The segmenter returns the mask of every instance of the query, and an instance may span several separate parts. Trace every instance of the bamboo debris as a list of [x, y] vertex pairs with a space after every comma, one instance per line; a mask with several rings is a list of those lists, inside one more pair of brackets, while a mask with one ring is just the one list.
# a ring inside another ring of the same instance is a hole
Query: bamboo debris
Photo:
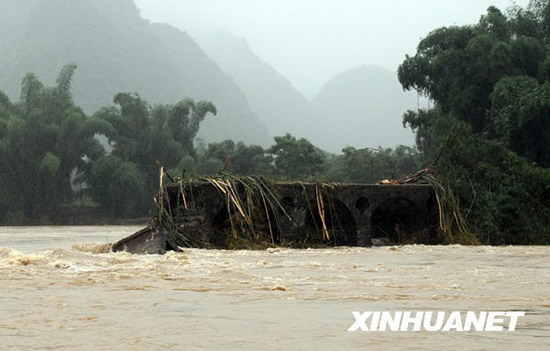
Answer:
[[[239, 177], [224, 173], [215, 176], [192, 179], [177, 179], [176, 184], [179, 188], [178, 204], [184, 209], [189, 209], [189, 199], [195, 198], [190, 183], [197, 181], [204, 181], [209, 183], [224, 197], [228, 217], [226, 222], [220, 224], [220, 230], [228, 224], [231, 238], [267, 243], [274, 246], [278, 240], [277, 234], [281, 231], [281, 215], [295, 228], [296, 232], [303, 232], [304, 237], [300, 242], [305, 242], [311, 239], [304, 229], [302, 223], [297, 223], [286, 211], [280, 200], [280, 196], [274, 191], [274, 187], [263, 178], [254, 176]], [[162, 187], [157, 198], [158, 215], [155, 224], [168, 230], [176, 242], [185, 247], [211, 247], [200, 235], [185, 227], [174, 218], [164, 180], [158, 182]], [[326, 183], [316, 183], [315, 188], [315, 196], [316, 208], [309, 208], [309, 214], [317, 213], [322, 228], [317, 228], [319, 220], [313, 220], [316, 230], [322, 232], [322, 241], [330, 241], [333, 237], [327, 224], [327, 215], [331, 215], [332, 211], [328, 190], [334, 185]], [[167, 174], [161, 168], [161, 179]], [[306, 191], [304, 183], [294, 182], [302, 185], [305, 195]]]
[[[197, 181], [205, 181], [212, 185], [224, 197], [228, 218], [230, 232], [229, 236], [234, 240], [246, 240], [252, 243], [261, 243], [274, 245], [278, 242], [277, 233], [281, 231], [280, 221], [282, 215], [294, 226], [297, 232], [301, 232], [303, 223], [297, 223], [286, 211], [272, 185], [263, 178], [254, 176], [242, 177], [222, 173], [216, 176], [193, 179], [177, 179], [175, 183], [179, 188], [180, 195], [177, 200], [178, 205], [187, 210], [195, 197], [190, 183]], [[395, 180], [380, 182], [384, 184], [429, 184], [434, 188], [438, 211], [439, 234], [443, 243], [478, 244], [479, 242], [470, 229], [460, 210], [459, 202], [449, 186], [441, 183], [430, 168], [425, 168], [410, 176]], [[156, 200], [158, 211], [155, 224], [169, 232], [179, 246], [212, 248], [217, 245], [205, 241], [201, 234], [178, 222], [173, 216], [170, 201], [164, 181], [165, 172], [162, 167], [159, 183], [161, 190]], [[327, 183], [315, 183], [314, 188], [314, 199], [308, 198], [308, 193], [304, 183], [294, 181], [293, 185], [301, 183], [308, 212], [315, 217], [312, 222], [316, 231], [321, 233], [323, 243], [335, 239], [335, 233], [331, 233], [339, 219], [330, 197], [330, 189], [335, 185]], [[300, 240], [304, 243], [309, 240], [320, 240], [311, 237], [306, 232]]]
[[186, 192], [183, 190], [183, 186], [181, 182], [180, 185], [180, 193], [182, 198], [183, 204], [185, 209], [189, 209], [186, 196]]
[[315, 187], [316, 198], [317, 208], [320, 219], [322, 225], [322, 229], [323, 239], [328, 241], [329, 239], [330, 241], [330, 234], [329, 232], [326, 224], [325, 213], [324, 201], [321, 192], [319, 188], [319, 184], [316, 184]]
[[[162, 205], [164, 201], [163, 197], [164, 191], [162, 191], [163, 188], [164, 190], [164, 179], [165, 173], [164, 168], [162, 165], [160, 168], [159, 190], [160, 189], [162, 190], [159, 193], [159, 203]], [[159, 212], [159, 222], [161, 219], [161, 212]]]
[[439, 231], [444, 243], [471, 245], [478, 245], [480, 242], [469, 227], [467, 222], [463, 216], [460, 207], [459, 201], [456, 196], [452, 191], [449, 186], [446, 186], [437, 180], [437, 178], [430, 174], [427, 174], [424, 178], [429, 184], [433, 186], [435, 190], [439, 213]]
[[[276, 230], [279, 226], [279, 217], [283, 215], [292, 220], [280, 202], [278, 197], [260, 177], [238, 177], [223, 173], [215, 177], [203, 177], [196, 179], [181, 179], [177, 181], [181, 195], [182, 204], [184, 209], [189, 209], [188, 198], [195, 198], [189, 185], [194, 181], [206, 181], [219, 191], [225, 199], [231, 236], [235, 239], [241, 238], [255, 242], [267, 242], [274, 246], [276, 242]], [[158, 212], [157, 224], [166, 228], [173, 234], [175, 240], [183, 246], [208, 247], [208, 244], [200, 240], [195, 233], [188, 231], [181, 225], [177, 224], [171, 214], [171, 208], [167, 203], [168, 197], [165, 186], [161, 182], [162, 187], [159, 193], [157, 202]], [[161, 168], [161, 178], [164, 175]]]
[[470, 228], [461, 211], [459, 201], [449, 185], [442, 184], [440, 180], [434, 174], [432, 168], [428, 167], [420, 170], [414, 174], [395, 180], [383, 180], [378, 184], [429, 184], [434, 188], [438, 207], [439, 222], [439, 233], [443, 243], [453, 244], [478, 245], [480, 242]]
[[411, 175], [408, 175], [402, 178], [398, 179], [392, 179], [390, 180], [386, 179], [379, 182], [379, 184], [395, 184], [400, 185], [417, 183], [423, 180], [424, 177], [432, 173], [432, 170], [429, 168], [424, 168]]

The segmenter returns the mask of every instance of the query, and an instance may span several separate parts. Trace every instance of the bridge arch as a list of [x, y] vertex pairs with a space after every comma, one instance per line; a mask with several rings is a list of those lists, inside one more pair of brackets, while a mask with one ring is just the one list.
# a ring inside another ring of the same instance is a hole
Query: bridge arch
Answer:
[[369, 201], [365, 196], [362, 196], [358, 198], [355, 203], [355, 208], [359, 211], [361, 215], [365, 214], [365, 212], [369, 209], [371, 205]]
[[[325, 213], [324, 221], [330, 235], [329, 241], [336, 245], [357, 246], [357, 224], [352, 212], [344, 202], [336, 198], [331, 198], [324, 201], [323, 205]], [[320, 215], [317, 202], [314, 200], [307, 205], [305, 212], [304, 229], [314, 235], [311, 238], [315, 241], [322, 241], [323, 222]]]
[[371, 238], [373, 245], [392, 245], [396, 244], [431, 243], [430, 232], [426, 229], [429, 221], [426, 210], [408, 198], [401, 196], [393, 196], [385, 199], [378, 204], [373, 210], [371, 217]]

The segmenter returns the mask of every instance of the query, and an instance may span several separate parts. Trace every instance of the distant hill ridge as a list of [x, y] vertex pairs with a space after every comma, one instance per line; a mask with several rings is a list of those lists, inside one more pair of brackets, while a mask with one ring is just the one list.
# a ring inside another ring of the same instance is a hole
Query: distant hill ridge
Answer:
[[331, 149], [347, 145], [357, 147], [394, 147], [399, 144], [410, 145], [414, 144], [412, 132], [402, 126], [402, 115], [409, 109], [417, 108], [416, 96], [414, 93], [404, 92], [397, 79], [396, 73], [386, 69], [370, 65], [364, 65], [344, 72], [336, 76], [328, 82], [311, 102], [312, 107], [319, 114], [318, 131], [329, 131], [333, 137], [326, 140], [319, 145]]
[[245, 93], [251, 108], [262, 120], [266, 124], [271, 135], [284, 135], [287, 131], [299, 136], [312, 137], [317, 117], [308, 101], [292, 86], [290, 82], [266, 62], [252, 51], [246, 39], [222, 31], [212, 32], [193, 33], [199, 44], [212, 59], [226, 72], [232, 76]]
[[329, 151], [339, 153], [344, 146], [367, 147], [393, 147], [400, 144], [413, 145], [413, 136], [411, 131], [403, 128], [401, 120], [403, 113], [408, 109], [416, 109], [416, 98], [414, 94], [403, 91], [397, 79], [396, 73], [379, 67], [365, 65], [344, 72], [332, 78], [311, 102], [306, 100], [290, 83], [271, 66], [252, 51], [245, 39], [225, 32], [203, 31], [195, 35], [199, 44], [216, 62], [222, 69], [232, 76], [245, 93], [253, 111], [258, 114], [267, 126], [271, 135], [280, 135], [288, 132], [311, 139], [315, 144]]

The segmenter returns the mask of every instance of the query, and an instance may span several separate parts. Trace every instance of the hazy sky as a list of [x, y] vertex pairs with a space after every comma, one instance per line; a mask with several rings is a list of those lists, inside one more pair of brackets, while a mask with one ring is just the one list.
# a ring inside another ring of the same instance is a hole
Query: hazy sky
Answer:
[[254, 52], [276, 69], [308, 98], [313, 98], [324, 83], [337, 74], [363, 64], [373, 64], [393, 70], [402, 62], [406, 54], [413, 54], [420, 39], [433, 29], [443, 26], [476, 23], [490, 5], [495, 5], [503, 10], [514, 4], [525, 6], [529, 0], [312, 0], [135, 0], [144, 17], [154, 22], [169, 23], [190, 33], [208, 29], [223, 30], [246, 38]]

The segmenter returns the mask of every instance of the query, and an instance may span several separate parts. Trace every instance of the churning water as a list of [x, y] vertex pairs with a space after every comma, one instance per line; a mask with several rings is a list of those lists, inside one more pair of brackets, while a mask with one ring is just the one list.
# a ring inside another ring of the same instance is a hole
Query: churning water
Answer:
[[[550, 247], [525, 247], [403, 246], [393, 247], [314, 249], [309, 250], [271, 249], [264, 251], [233, 251], [186, 249], [180, 253], [144, 256], [121, 253], [101, 253], [108, 245], [140, 228], [134, 227], [2, 227], [0, 233], [0, 347], [4, 350], [373, 350], [402, 349], [429, 350], [531, 350], [550, 349]], [[515, 332], [347, 332], [354, 320], [351, 311], [385, 311], [393, 311], [527, 311], [526, 317], [520, 318]]]

